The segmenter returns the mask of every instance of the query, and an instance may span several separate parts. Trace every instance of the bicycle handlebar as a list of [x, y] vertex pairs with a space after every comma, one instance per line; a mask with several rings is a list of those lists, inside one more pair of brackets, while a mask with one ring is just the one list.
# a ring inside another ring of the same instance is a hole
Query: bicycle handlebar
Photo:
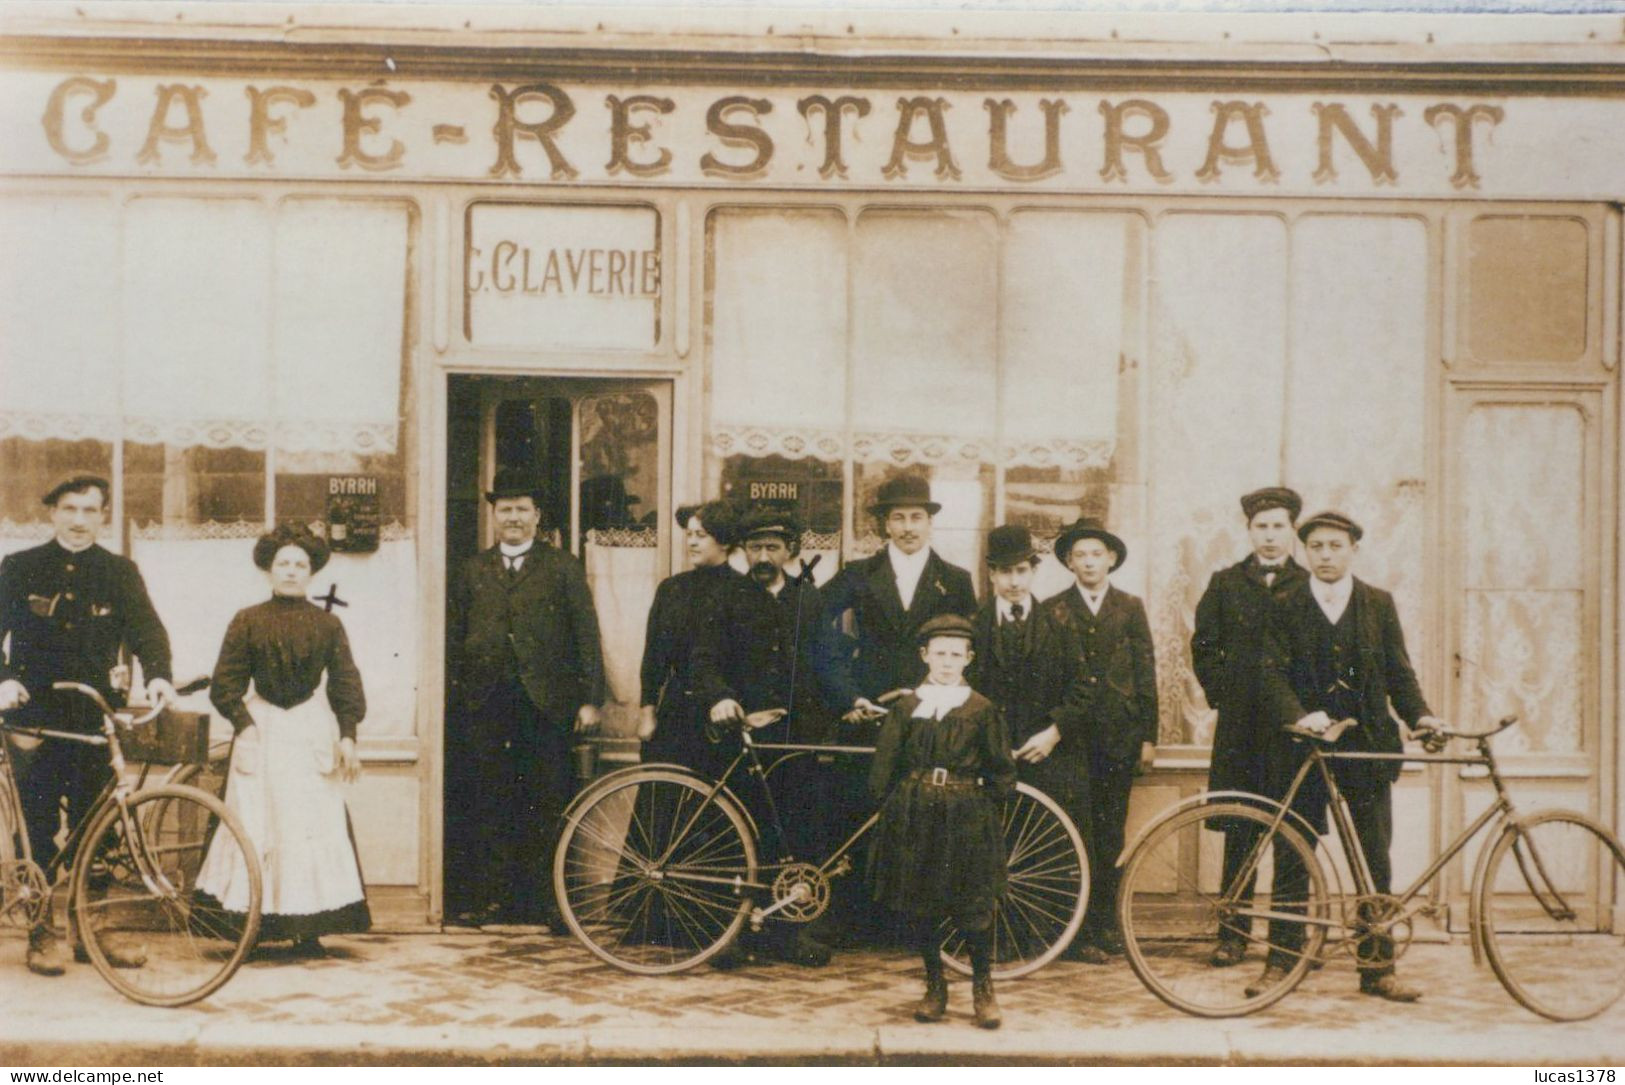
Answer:
[[[1324, 732], [1315, 732], [1301, 728], [1295, 724], [1284, 726], [1283, 730], [1295, 736], [1312, 739], [1329, 745], [1335, 742], [1348, 730], [1359, 722], [1351, 717], [1336, 722]], [[1504, 716], [1492, 729], [1476, 732], [1456, 731], [1442, 728], [1430, 729], [1432, 733], [1447, 740], [1454, 739], [1481, 740], [1494, 736], [1514, 726], [1520, 718], [1515, 715]]]
[[[91, 699], [106, 718], [112, 719], [127, 727], [138, 727], [150, 722], [158, 716], [166, 705], [156, 703], [147, 712], [137, 715], [127, 709], [115, 709], [95, 688], [83, 683], [68, 681], [59, 681], [52, 684], [54, 691], [76, 692]], [[186, 695], [207, 687], [210, 683], [209, 676], [202, 676], [176, 688], [177, 695]]]

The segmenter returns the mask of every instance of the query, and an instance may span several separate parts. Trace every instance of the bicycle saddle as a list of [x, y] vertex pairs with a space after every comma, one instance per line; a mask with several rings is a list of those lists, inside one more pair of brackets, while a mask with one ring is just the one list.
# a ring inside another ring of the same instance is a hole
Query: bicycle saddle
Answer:
[[1329, 745], [1334, 744], [1345, 733], [1351, 728], [1357, 725], [1358, 721], [1353, 718], [1346, 718], [1334, 723], [1323, 732], [1317, 732], [1302, 728], [1295, 724], [1286, 726], [1282, 729], [1291, 735], [1309, 739]]
[[774, 708], [751, 713], [745, 716], [743, 722], [745, 727], [751, 730], [760, 729], [771, 725], [785, 718], [788, 714], [788, 710], [783, 708]]

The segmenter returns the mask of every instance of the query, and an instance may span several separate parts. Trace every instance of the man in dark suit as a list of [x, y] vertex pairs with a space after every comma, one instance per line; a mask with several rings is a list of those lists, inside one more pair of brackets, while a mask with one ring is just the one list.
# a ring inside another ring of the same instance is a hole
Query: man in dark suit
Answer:
[[916, 476], [902, 476], [883, 483], [870, 510], [889, 541], [877, 555], [848, 563], [826, 588], [825, 599], [831, 620], [852, 628], [851, 672], [842, 674], [842, 699], [847, 709], [871, 714], [884, 713], [877, 700], [888, 692], [916, 687], [926, 676], [915, 633], [925, 621], [945, 613], [969, 618], [976, 610], [975, 590], [969, 572], [945, 561], [930, 546], [932, 519], [942, 506], [932, 500], [928, 481]]
[[[1319, 733], [1348, 718], [1357, 722], [1334, 745], [1341, 751], [1399, 753], [1404, 746], [1392, 712], [1426, 737], [1440, 726], [1428, 707], [1407, 654], [1402, 629], [1392, 596], [1353, 577], [1350, 571], [1364, 531], [1342, 512], [1326, 511], [1304, 521], [1297, 532], [1305, 544], [1312, 578], [1290, 589], [1279, 601], [1263, 647], [1261, 704], [1273, 723]], [[1392, 783], [1399, 775], [1400, 761], [1340, 761], [1333, 768], [1378, 893], [1388, 893], [1391, 885]], [[1361, 992], [1394, 1001], [1415, 1002], [1421, 992], [1400, 983], [1394, 974], [1392, 941], [1376, 936], [1360, 960]], [[1271, 987], [1294, 962], [1303, 939], [1302, 923], [1272, 923], [1266, 972], [1248, 993]], [[1285, 902], [1301, 901], [1307, 874], [1284, 848], [1276, 848], [1275, 897]], [[1294, 807], [1320, 834], [1327, 832], [1327, 792], [1317, 773], [1307, 778]], [[1281, 792], [1306, 754], [1285, 735], [1279, 737], [1274, 760]]]
[[[1195, 674], [1217, 716], [1210, 762], [1208, 791], [1234, 790], [1271, 795], [1269, 756], [1278, 736], [1262, 711], [1260, 692], [1260, 656], [1274, 601], [1307, 579], [1307, 572], [1291, 557], [1294, 526], [1303, 504], [1298, 494], [1288, 488], [1272, 487], [1251, 492], [1240, 499], [1252, 552], [1243, 560], [1215, 573], [1197, 606], [1191, 648]], [[1256, 841], [1259, 828], [1252, 822], [1212, 824], [1208, 827], [1225, 832], [1221, 884], [1229, 885]], [[1226, 926], [1209, 961], [1215, 967], [1230, 967], [1243, 961], [1249, 945], [1250, 929]], [[1250, 881], [1243, 900], [1251, 901], [1253, 885]]]
[[[119, 659], [121, 647], [139, 658], [151, 703], [166, 703], [174, 698], [169, 641], [135, 564], [96, 545], [104, 522], [110, 486], [105, 479], [81, 474], [59, 483], [42, 498], [51, 511], [54, 540], [11, 555], [0, 562], [0, 643], [10, 636], [9, 656], [0, 664], [0, 710], [12, 724], [100, 734], [103, 721], [96, 706], [80, 694], [52, 690], [54, 681], [72, 681], [91, 686], [116, 705], [129, 678]], [[76, 824], [96, 799], [110, 772], [105, 748], [61, 740], [50, 740], [18, 757], [20, 797], [33, 858], [44, 867], [56, 856], [61, 802], [66, 801], [69, 824]], [[30, 933], [27, 965], [36, 974], [61, 975], [67, 959], [46, 915]], [[139, 959], [124, 960], [122, 949], [114, 965], [139, 966]]]
[[[765, 508], [746, 515], [739, 526], [750, 574], [728, 581], [715, 595], [712, 611], [702, 623], [695, 644], [692, 670], [700, 704], [709, 706], [709, 716], [716, 725], [736, 723], [749, 713], [775, 709], [789, 710], [784, 720], [756, 733], [762, 741], [824, 743], [831, 737], [837, 707], [830, 630], [820, 592], [809, 577], [789, 577], [784, 568], [799, 551], [802, 527], [791, 514]], [[798, 757], [774, 777], [775, 797], [789, 852], [796, 860], [820, 862], [833, 850], [830, 772], [810, 757]], [[776, 948], [789, 960], [812, 967], [829, 963], [829, 949], [801, 926]]]
[[597, 617], [581, 561], [537, 538], [541, 518], [536, 482], [519, 472], [502, 471], [488, 494], [499, 543], [468, 560], [454, 588], [450, 619], [453, 642], [460, 654], [455, 693], [463, 710], [463, 731], [448, 743], [447, 774], [457, 801], [468, 803], [451, 845], [461, 864], [487, 862], [463, 891], [479, 899], [461, 901], [465, 919], [544, 923], [561, 932], [552, 885], [552, 857], [560, 829], [559, 819], [572, 794], [571, 734], [596, 728], [605, 685]]
[[1142, 600], [1111, 585], [1108, 578], [1126, 559], [1126, 544], [1096, 521], [1083, 518], [1063, 531], [1056, 543], [1055, 555], [1074, 572], [1077, 584], [1046, 601], [1043, 610], [1067, 631], [1076, 659], [1077, 677], [1070, 687], [1064, 711], [1073, 717], [1085, 740], [1089, 762], [1089, 828], [1085, 834], [1091, 868], [1091, 887], [1084, 925], [1074, 945], [1077, 958], [1100, 965], [1124, 950], [1114, 917], [1119, 873], [1116, 862], [1123, 847], [1132, 777], [1154, 761], [1158, 710], [1153, 644]]
[[973, 617], [974, 658], [966, 677], [972, 687], [1001, 709], [1008, 727], [1020, 780], [1040, 789], [1060, 804], [1083, 835], [1089, 827], [1089, 761], [1085, 736], [1063, 706], [1069, 687], [1076, 680], [1078, 655], [1071, 650], [1067, 631], [1039, 606], [1031, 591], [1040, 558], [1030, 531], [1018, 525], [1004, 525], [989, 532], [986, 557], [993, 594]]

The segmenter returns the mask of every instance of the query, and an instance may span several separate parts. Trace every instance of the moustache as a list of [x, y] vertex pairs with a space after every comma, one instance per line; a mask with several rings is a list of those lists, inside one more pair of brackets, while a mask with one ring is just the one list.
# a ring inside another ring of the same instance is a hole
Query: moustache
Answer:
[[776, 578], [780, 567], [772, 561], [762, 560], [751, 565], [750, 574], [758, 580], [771, 581]]

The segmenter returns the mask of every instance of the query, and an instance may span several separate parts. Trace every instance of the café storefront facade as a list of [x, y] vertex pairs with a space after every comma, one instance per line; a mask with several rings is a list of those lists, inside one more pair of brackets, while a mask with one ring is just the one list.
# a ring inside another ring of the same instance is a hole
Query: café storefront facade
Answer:
[[[338, 595], [371, 701], [352, 811], [376, 914], [403, 928], [440, 922], [443, 740], [447, 571], [491, 538], [479, 493], [499, 466], [540, 472], [557, 541], [586, 561], [604, 634], [611, 693], [604, 758], [631, 759], [644, 616], [659, 578], [683, 567], [674, 506], [718, 494], [795, 503], [821, 578], [880, 543], [863, 511], [879, 482], [902, 470], [927, 474], [942, 505], [934, 545], [979, 575], [984, 531], [1017, 520], [1047, 538], [1081, 514], [1102, 516], [1130, 546], [1118, 583], [1146, 598], [1156, 642], [1162, 712], [1157, 767], [1137, 784], [1131, 827], [1203, 785], [1213, 717], [1190, 670], [1191, 615], [1211, 572], [1246, 551], [1237, 494], [1282, 483], [1367, 525], [1357, 574], [1394, 591], [1423, 684], [1438, 712], [1469, 726], [1515, 711], [1524, 722], [1501, 743], [1518, 795], [1619, 821], [1620, 202], [1625, 198], [1625, 46], [1608, 18], [1384, 20], [1380, 43], [1359, 20], [1187, 15], [1176, 22], [1108, 15], [676, 13], [242, 6], [14, 4], [0, 29], [0, 551], [49, 537], [38, 496], [59, 472], [91, 468], [115, 480], [106, 545], [137, 558], [175, 643], [178, 673], [209, 670], [230, 614], [264, 594], [249, 543], [272, 520], [316, 524], [339, 552], [313, 587]], [[1437, 770], [1406, 772], [1397, 792], [1396, 876], [1412, 874], [1486, 801], [1483, 781]], [[1046, 557], [1041, 595], [1068, 582]]]

